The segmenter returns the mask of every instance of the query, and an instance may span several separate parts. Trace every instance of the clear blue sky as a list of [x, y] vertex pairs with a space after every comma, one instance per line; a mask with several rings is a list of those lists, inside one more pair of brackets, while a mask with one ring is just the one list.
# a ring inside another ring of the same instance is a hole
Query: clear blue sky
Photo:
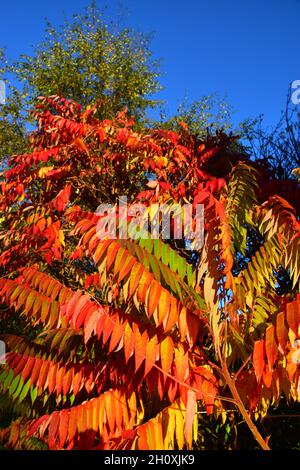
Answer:
[[[185, 95], [190, 101], [199, 99], [203, 95], [217, 92], [220, 96], [227, 95], [227, 99], [236, 111], [233, 121], [237, 122], [247, 117], [264, 112], [267, 124], [275, 123], [284, 104], [289, 83], [300, 78], [300, 0], [122, 0], [111, 0], [107, 2], [97, 1], [98, 6], [102, 7], [109, 3], [108, 11], [113, 19], [121, 7], [123, 24], [131, 26], [143, 31], [155, 33], [152, 45], [154, 56], [162, 59], [161, 69], [163, 74], [161, 81], [165, 89], [159, 96], [166, 100], [169, 112], [174, 112]], [[9, 57], [16, 57], [21, 53], [30, 53], [32, 47], [43, 37], [44, 21], [46, 17], [55, 25], [61, 24], [64, 18], [71, 18], [72, 13], [81, 12], [90, 1], [80, 0], [2, 0], [0, 6], [0, 46], [6, 46]]]

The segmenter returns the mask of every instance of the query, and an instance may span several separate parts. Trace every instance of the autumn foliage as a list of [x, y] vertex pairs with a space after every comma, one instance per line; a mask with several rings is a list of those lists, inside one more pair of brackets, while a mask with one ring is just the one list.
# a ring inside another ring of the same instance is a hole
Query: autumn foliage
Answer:
[[[40, 99], [35, 111], [38, 130], [30, 135], [31, 154], [11, 156], [3, 176], [0, 203], [1, 217], [0, 294], [2, 304], [1, 315], [7, 322], [16, 315], [32, 326], [32, 338], [4, 332], [2, 336], [8, 351], [0, 374], [1, 409], [10, 410], [14, 420], [0, 432], [1, 442], [8, 448], [31, 448], [37, 441], [53, 449], [192, 449], [202, 433], [198, 413], [205, 413], [226, 424], [232, 407], [242, 415], [260, 446], [268, 449], [267, 437], [258, 432], [256, 423], [283, 399], [289, 402], [300, 401], [299, 360], [300, 295], [299, 290], [300, 256], [300, 224], [291, 205], [275, 193], [266, 200], [258, 184], [258, 173], [246, 157], [235, 154], [230, 150], [235, 138], [221, 133], [197, 142], [183, 122], [179, 133], [163, 130], [134, 131], [134, 123], [124, 111], [111, 120], [100, 121], [96, 118], [97, 106], [83, 109], [75, 103], [54, 96]], [[129, 202], [205, 204], [205, 244], [199, 252], [190, 252], [183, 243], [172, 240], [99, 239], [96, 228], [99, 217], [95, 212], [100, 202], [115, 204], [120, 195], [126, 195]], [[288, 279], [286, 290], [278, 291], [283, 272]]]

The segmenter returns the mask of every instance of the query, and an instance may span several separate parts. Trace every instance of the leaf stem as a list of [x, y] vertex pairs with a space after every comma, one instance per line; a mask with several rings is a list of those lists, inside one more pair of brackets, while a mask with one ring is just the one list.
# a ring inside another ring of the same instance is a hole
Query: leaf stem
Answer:
[[259, 444], [263, 450], [270, 450], [269, 446], [263, 438], [256, 426], [253, 422], [242, 401], [239, 394], [234, 381], [230, 375], [225, 358], [221, 358], [222, 370], [222, 374], [230, 390], [238, 408], [245, 421], [247, 424], [255, 439]]

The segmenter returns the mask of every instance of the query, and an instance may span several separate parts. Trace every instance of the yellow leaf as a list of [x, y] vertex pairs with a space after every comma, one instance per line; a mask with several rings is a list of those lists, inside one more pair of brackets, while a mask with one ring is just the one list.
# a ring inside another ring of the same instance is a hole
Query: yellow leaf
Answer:
[[171, 365], [173, 361], [174, 349], [174, 344], [172, 338], [168, 335], [161, 343], [160, 347], [161, 359], [161, 365], [164, 372], [169, 373]]
[[41, 167], [38, 172], [38, 177], [41, 178], [45, 177], [49, 171], [53, 170], [54, 166], [44, 166], [46, 167]]

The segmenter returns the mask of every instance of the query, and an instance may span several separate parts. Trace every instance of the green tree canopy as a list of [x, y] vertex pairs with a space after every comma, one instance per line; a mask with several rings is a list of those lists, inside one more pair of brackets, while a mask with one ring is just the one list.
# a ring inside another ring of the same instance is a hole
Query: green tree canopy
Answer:
[[102, 101], [101, 111], [106, 118], [114, 116], [116, 112], [125, 107], [139, 122], [144, 118], [146, 109], [157, 104], [152, 95], [161, 89], [158, 80], [158, 62], [153, 59], [149, 46], [150, 36], [105, 21], [101, 12], [92, 3], [82, 15], [74, 15], [73, 20], [55, 28], [47, 21], [45, 38], [35, 49], [32, 55], [21, 55], [16, 61], [9, 63], [0, 49], [0, 74], [6, 79], [13, 77], [12, 81], [16, 86], [9, 85], [9, 94], [6, 105], [0, 108], [0, 150], [2, 159], [11, 154], [24, 151], [26, 122], [30, 122], [28, 110], [32, 109], [37, 96], [57, 94], [76, 101], [85, 106], [96, 101]]

